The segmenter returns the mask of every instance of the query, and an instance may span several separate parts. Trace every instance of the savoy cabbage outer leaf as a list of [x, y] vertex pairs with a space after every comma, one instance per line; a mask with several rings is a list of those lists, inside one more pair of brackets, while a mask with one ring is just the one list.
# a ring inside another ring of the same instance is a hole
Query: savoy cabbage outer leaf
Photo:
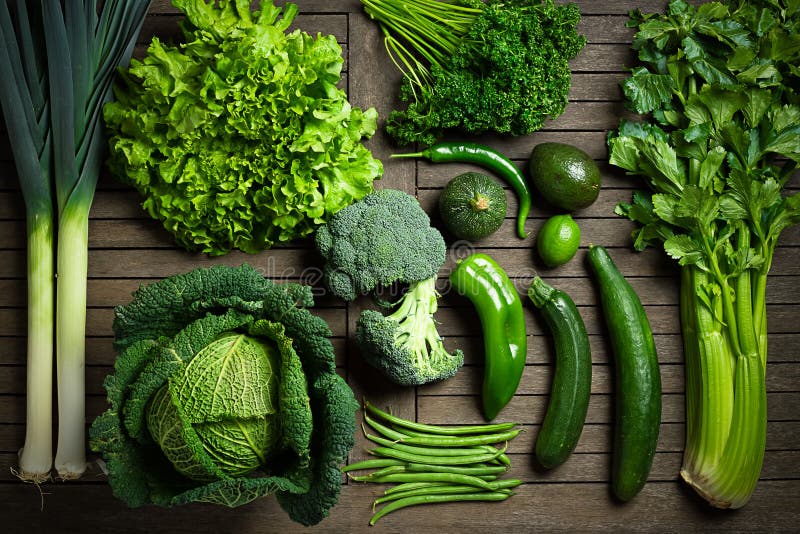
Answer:
[[104, 117], [111, 134], [109, 167], [118, 179], [134, 186], [144, 198], [143, 208], [173, 234], [181, 247], [220, 256], [234, 248], [253, 253], [309, 235], [335, 212], [372, 191], [373, 181], [382, 175], [382, 166], [360, 142], [374, 134], [378, 125], [375, 109], [364, 110], [351, 106], [343, 90], [338, 88], [343, 61], [341, 48], [333, 35], [313, 37], [299, 30], [285, 33], [298, 10], [290, 3], [283, 10], [266, 0], [253, 13], [245, 0], [226, 0], [208, 3], [204, 0], [176, 0], [175, 5], [187, 14], [183, 24], [185, 43], [174, 47], [154, 38], [143, 61], [134, 60], [115, 89], [116, 101], [105, 106]]
[[[314, 304], [310, 288], [294, 284], [278, 285], [262, 277], [254, 268], [244, 265], [238, 268], [220, 266], [201, 268], [144, 286], [135, 292], [131, 303], [116, 308], [114, 327], [118, 354], [113, 373], [104, 381], [111, 407], [93, 422], [90, 431], [90, 447], [101, 454], [107, 464], [113, 493], [132, 507], [153, 504], [171, 506], [195, 501], [237, 506], [273, 492], [292, 519], [308, 526], [322, 520], [338, 499], [341, 483], [340, 469], [354, 443], [356, 403], [351, 389], [336, 373], [330, 330], [325, 322], [306, 309]], [[253, 362], [237, 364], [225, 352], [225, 382], [238, 381], [243, 387], [234, 398], [222, 399], [213, 394], [221, 362], [203, 350], [215, 342], [228, 343], [231, 334], [259, 340], [279, 353], [280, 379], [275, 398], [259, 388], [264, 384], [256, 375], [268, 375], [267, 368], [252, 369]], [[271, 440], [258, 421], [261, 416], [280, 419], [276, 456], [247, 475], [219, 468], [221, 463], [242, 461], [225, 436], [242, 430], [229, 424], [238, 419], [260, 439]], [[153, 437], [161, 436], [177, 451], [172, 463]], [[190, 456], [186, 471], [199, 481], [181, 474], [174, 466]], [[162, 402], [175, 410], [148, 420]], [[239, 375], [245, 368], [252, 368], [245, 380]], [[216, 425], [217, 431], [207, 432], [208, 425]], [[275, 412], [271, 403], [277, 401], [279, 409]]]

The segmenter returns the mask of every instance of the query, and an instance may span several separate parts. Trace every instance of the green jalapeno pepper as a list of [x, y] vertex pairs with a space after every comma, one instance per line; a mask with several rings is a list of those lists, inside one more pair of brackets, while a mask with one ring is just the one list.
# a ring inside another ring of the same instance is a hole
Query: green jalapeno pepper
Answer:
[[482, 397], [484, 417], [488, 420], [493, 420], [512, 398], [519, 384], [524, 369], [527, 351], [526, 327], [522, 304], [517, 290], [502, 268], [489, 256], [479, 253], [468, 256], [459, 262], [449, 277], [453, 288], [460, 294], [470, 299], [477, 311], [482, 325], [485, 349], [485, 368]]
[[518, 198], [517, 232], [519, 237], [523, 239], [528, 235], [525, 230], [525, 223], [531, 207], [531, 192], [525, 177], [516, 165], [503, 154], [487, 146], [476, 143], [462, 142], [441, 142], [431, 146], [420, 152], [392, 155], [392, 157], [411, 157], [424, 158], [434, 163], [460, 162], [476, 164], [492, 172], [501, 178], [513, 188]]

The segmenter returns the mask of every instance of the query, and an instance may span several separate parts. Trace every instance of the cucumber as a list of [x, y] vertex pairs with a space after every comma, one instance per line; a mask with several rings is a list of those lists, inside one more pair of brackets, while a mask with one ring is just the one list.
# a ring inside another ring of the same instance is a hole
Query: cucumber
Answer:
[[656, 350], [649, 322], [639, 297], [621, 274], [604, 248], [600, 246], [591, 246], [587, 257], [598, 282], [601, 303], [614, 356], [616, 404], [613, 460], [611, 481], [613, 494], [622, 501], [629, 501], [642, 489], [650, 471], [658, 440], [661, 415], [661, 380]]
[[535, 444], [536, 459], [544, 467], [550, 469], [562, 464], [570, 455], [579, 441], [587, 414], [591, 389], [592, 364], [589, 340], [585, 325], [572, 299], [565, 293], [550, 286], [536, 276], [528, 291], [528, 296], [541, 313], [554, 338], [556, 365], [547, 411]]

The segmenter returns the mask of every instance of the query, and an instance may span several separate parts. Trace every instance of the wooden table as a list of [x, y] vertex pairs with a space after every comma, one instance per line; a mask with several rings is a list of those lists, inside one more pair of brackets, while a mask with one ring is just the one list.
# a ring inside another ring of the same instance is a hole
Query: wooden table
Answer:
[[[578, 145], [598, 160], [605, 181], [598, 202], [576, 215], [583, 232], [583, 246], [577, 258], [561, 268], [544, 271], [532, 255], [533, 236], [524, 241], [514, 237], [512, 217], [498, 233], [475, 245], [498, 259], [523, 291], [536, 273], [573, 295], [587, 323], [593, 348], [594, 376], [587, 423], [576, 452], [564, 465], [547, 473], [535, 469], [531, 451], [546, 404], [552, 370], [552, 351], [539, 319], [528, 306], [529, 346], [526, 371], [518, 393], [500, 417], [521, 422], [527, 431], [511, 443], [512, 474], [528, 482], [506, 503], [441, 505], [403, 511], [384, 518], [374, 531], [410, 532], [580, 530], [796, 530], [800, 521], [800, 327], [796, 316], [800, 309], [799, 227], [784, 232], [768, 287], [770, 347], [767, 381], [770, 419], [762, 479], [746, 509], [735, 512], [711, 510], [678, 480], [684, 437], [684, 388], [676, 266], [657, 250], [633, 253], [629, 236], [632, 224], [613, 215], [613, 205], [628, 198], [637, 183], [606, 163], [605, 132], [616, 126], [623, 111], [618, 84], [634, 61], [629, 47], [632, 31], [625, 27], [627, 10], [637, 6], [648, 12], [664, 8], [661, 0], [578, 1], [584, 16], [579, 26], [589, 43], [573, 63], [573, 86], [567, 111], [542, 131], [521, 139], [485, 138], [521, 164], [537, 142], [560, 141]], [[235, 510], [196, 504], [170, 510], [153, 507], [130, 510], [114, 498], [95, 462], [81, 481], [46, 483], [39, 488], [20, 483], [11, 472], [24, 436], [25, 400], [25, 221], [7, 138], [0, 147], [0, 243], [0, 503], [2, 531], [151, 532], [276, 532], [296, 528], [270, 496]], [[236, 253], [215, 259], [178, 250], [167, 233], [139, 209], [137, 193], [104, 176], [95, 199], [90, 227], [87, 345], [87, 422], [106, 408], [101, 382], [113, 363], [111, 328], [113, 306], [128, 302], [131, 291], [141, 284], [202, 265], [251, 263], [275, 278], [311, 281], [317, 263], [306, 242], [252, 256]], [[585, 247], [589, 242], [606, 245], [643, 300], [653, 327], [660, 358], [664, 392], [661, 436], [649, 483], [634, 501], [621, 506], [609, 494], [612, 387], [607, 345], [594, 289], [586, 274]], [[439, 384], [411, 389], [393, 387], [363, 364], [351, 339], [355, 320], [366, 299], [347, 306], [331, 298], [320, 299], [318, 312], [331, 322], [340, 369], [358, 395], [418, 421], [449, 424], [482, 422], [479, 399], [483, 355], [478, 319], [467, 300], [446, 294], [438, 318], [449, 347], [463, 347], [468, 362], [455, 378]], [[344, 84], [354, 105], [376, 108], [383, 119], [396, 104], [397, 73], [386, 57], [377, 27], [363, 15], [358, 0], [300, 0], [296, 26], [310, 32], [334, 33], [344, 49], [346, 73]], [[385, 177], [376, 186], [397, 188], [416, 194], [425, 208], [433, 214], [440, 188], [454, 175], [468, 168], [387, 159], [395, 149], [381, 132], [367, 144], [385, 164]], [[381, 489], [350, 483], [343, 487], [341, 501], [315, 530], [336, 532], [367, 531], [372, 501]], [[167, 0], [156, 0], [140, 38], [139, 55], [153, 34], [166, 38], [178, 35], [176, 11]], [[549, 214], [536, 206], [527, 227], [535, 232]], [[360, 435], [350, 461], [362, 459], [367, 443]], [[515, 197], [509, 191], [509, 215], [516, 213]], [[444, 269], [452, 267], [455, 251]]]

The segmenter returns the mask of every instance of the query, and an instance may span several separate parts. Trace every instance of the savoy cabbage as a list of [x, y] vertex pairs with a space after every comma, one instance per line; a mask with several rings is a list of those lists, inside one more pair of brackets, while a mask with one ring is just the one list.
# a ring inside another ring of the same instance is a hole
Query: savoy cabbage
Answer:
[[296, 284], [275, 284], [247, 265], [236, 268], [221, 266], [197, 269], [137, 289], [131, 303], [115, 308], [115, 347], [119, 353], [113, 372], [104, 382], [111, 408], [95, 420], [90, 430], [90, 446], [106, 460], [112, 492], [130, 506], [152, 504], [171, 506], [196, 501], [238, 506], [273, 492], [292, 519], [306, 525], [319, 523], [338, 500], [341, 484], [340, 469], [354, 443], [356, 402], [352, 390], [336, 372], [328, 324], [307, 309], [314, 304], [310, 288]]

